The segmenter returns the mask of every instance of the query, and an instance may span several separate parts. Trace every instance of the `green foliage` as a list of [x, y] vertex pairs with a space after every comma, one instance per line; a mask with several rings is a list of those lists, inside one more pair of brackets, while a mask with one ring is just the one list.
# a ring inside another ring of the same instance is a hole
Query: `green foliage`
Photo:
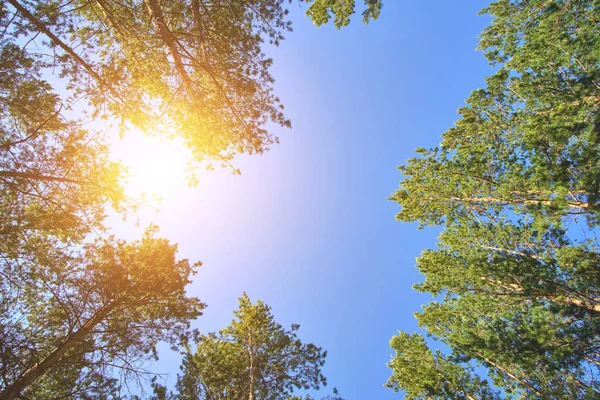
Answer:
[[148, 358], [156, 358], [156, 344], [162, 340], [176, 347], [187, 344], [194, 334], [190, 327], [190, 320], [197, 318], [204, 306], [198, 299], [187, 297], [184, 288], [189, 283], [195, 267], [186, 260], [176, 260], [176, 246], [163, 239], [155, 239], [151, 230], [139, 241], [128, 243], [112, 239], [99, 239], [75, 249], [46, 241], [25, 257], [5, 262], [0, 281], [2, 315], [0, 319], [1, 338], [0, 358], [3, 374], [0, 383], [0, 397], [7, 400], [19, 394], [29, 398], [60, 397], [72, 392], [85, 393], [98, 390], [99, 383], [108, 393], [127, 383], [128, 378], [138, 379], [146, 373], [144, 365]]
[[219, 332], [201, 336], [195, 353], [188, 352], [184, 358], [177, 386], [179, 399], [275, 399], [298, 398], [290, 397], [296, 389], [318, 389], [327, 382], [320, 370], [325, 361], [326, 353], [319, 347], [301, 342], [296, 333], [300, 325], [293, 325], [288, 331], [275, 321], [269, 307], [260, 301], [253, 304], [245, 293], [239, 300], [240, 305], [238, 310], [234, 311], [235, 318], [230, 325]]
[[406, 399], [419, 399], [423, 398], [442, 399], [494, 399], [499, 398], [498, 394], [492, 391], [485, 380], [481, 380], [468, 365], [462, 365], [457, 363], [445, 356], [439, 351], [433, 352], [428, 348], [423, 337], [419, 335], [400, 332], [397, 336], [393, 337], [390, 343], [391, 348], [396, 351], [396, 357], [392, 359], [389, 366], [393, 369], [393, 374], [386, 386], [398, 391], [404, 389]]
[[[125, 214], [135, 209], [135, 203], [124, 195], [121, 185], [123, 167], [109, 161], [105, 133], [82, 130], [83, 125], [99, 118], [120, 126], [122, 133], [133, 125], [152, 135], [180, 136], [192, 151], [194, 161], [217, 160], [233, 168], [230, 162], [239, 153], [262, 153], [278, 140], [265, 127], [270, 124], [290, 126], [273, 91], [272, 60], [263, 53], [265, 43], [277, 46], [291, 26], [284, 0], [162, 1], [151, 0], [33, 1], [6, 0], [0, 2], [0, 245], [0, 398], [117, 398], [131, 380], [140, 381], [147, 373], [147, 361], [156, 358], [156, 344], [162, 340], [178, 348], [196, 337], [189, 322], [199, 316], [204, 305], [196, 298], [184, 295], [195, 266], [175, 258], [176, 246], [152, 236], [152, 228], [141, 241], [127, 243], [107, 236], [105, 216], [108, 206]], [[291, 390], [291, 386], [314, 387], [325, 382], [319, 370], [325, 355], [318, 347], [294, 341], [283, 348], [303, 353], [305, 360], [292, 353], [282, 367], [307, 367], [277, 390]], [[324, 9], [346, 23], [354, 8], [337, 1]], [[368, 1], [364, 21], [376, 18], [381, 7], [378, 1]], [[272, 334], [295, 340], [295, 334], [271, 323]], [[54, 91], [50, 80], [59, 82], [61, 96]], [[157, 384], [157, 396], [166, 397]]]
[[70, 109], [41, 77], [44, 64], [40, 64], [9, 37], [0, 41], [0, 185], [2, 192], [0, 205], [0, 399], [10, 399], [19, 396], [44, 399], [64, 396], [83, 398], [105, 398], [116, 394], [129, 377], [145, 374], [145, 361], [155, 356], [155, 346], [160, 340], [176, 345], [194, 335], [189, 326], [190, 320], [199, 316], [203, 306], [197, 299], [186, 297], [183, 289], [192, 273], [192, 266], [186, 261], [175, 261], [176, 247], [148, 235], [138, 242], [126, 243], [109, 238], [94, 240], [92, 234], [103, 233], [106, 206], [124, 211], [132, 206], [119, 185], [122, 174], [121, 166], [108, 161], [108, 147], [98, 135], [81, 129], [81, 122], [69, 120]]
[[[283, 115], [283, 107], [273, 91], [274, 80], [269, 71], [273, 61], [264, 54], [264, 43], [277, 45], [291, 28], [284, 0], [242, 0], [210, 1], [199, 0], [159, 2], [155, 0], [139, 0], [116, 2], [104, 0], [86, 1], [46, 1], [21, 3], [17, 0], [8, 0], [4, 6], [8, 34], [23, 41], [40, 33], [50, 39], [51, 52], [58, 55], [50, 58], [38, 54], [39, 61], [48, 63], [69, 81], [69, 87], [75, 95], [85, 97], [97, 115], [138, 126], [148, 133], [182, 137], [186, 145], [192, 150], [195, 161], [218, 160], [227, 166], [237, 153], [261, 154], [278, 140], [265, 128], [269, 123], [289, 127], [291, 122]], [[347, 25], [354, 10], [354, 1], [340, 0], [306, 0], [310, 4], [307, 13], [318, 26], [327, 23], [333, 13], [336, 27]], [[381, 9], [381, 0], [368, 0], [363, 15], [365, 22], [378, 17]]]
[[94, 227], [100, 227], [107, 204], [117, 209], [124, 207], [127, 202], [118, 183], [122, 176], [122, 167], [108, 160], [108, 150], [105, 143], [96, 135], [81, 129], [79, 121], [69, 121], [64, 114], [67, 108], [53, 92], [49, 84], [40, 78], [40, 65], [14, 42], [7, 39], [0, 47], [0, 138], [0, 186], [2, 193], [0, 200], [0, 233], [3, 239], [4, 251], [17, 250], [26, 233], [36, 232], [68, 238], [80, 239]]
[[600, 4], [596, 1], [502, 1], [496, 1], [483, 11], [492, 14], [492, 24], [482, 32], [480, 46], [497, 71], [487, 79], [485, 88], [472, 91], [454, 127], [445, 133], [438, 149], [417, 149], [418, 155], [399, 168], [405, 177], [393, 198], [402, 206], [397, 220], [444, 226], [437, 250], [425, 250], [416, 263], [426, 279], [414, 287], [437, 298], [416, 315], [421, 327], [452, 350], [448, 356], [431, 352], [423, 340], [402, 333], [391, 342], [397, 352], [390, 365], [394, 373], [389, 385], [416, 398], [488, 398], [492, 394], [472, 393], [469, 385], [455, 383], [474, 381], [469, 365], [484, 367], [502, 397], [590, 399], [600, 396], [598, 343], [600, 339], [599, 245], [595, 235], [599, 212], [600, 146], [598, 139], [600, 92]]
[[400, 168], [406, 178], [393, 198], [403, 206], [397, 218], [404, 221], [417, 221], [423, 224], [439, 224], [465, 214], [479, 216], [500, 208], [547, 217], [582, 214], [595, 224], [599, 185], [598, 101], [600, 67], [598, 63], [600, 39], [597, 23], [597, 8], [594, 1], [566, 2], [550, 2], [536, 1], [518, 2], [501, 1], [492, 4], [488, 10], [494, 17], [492, 25], [483, 32], [480, 45], [491, 62], [498, 63], [498, 71], [486, 80], [486, 88], [473, 91], [465, 106], [460, 109], [461, 118], [454, 127], [445, 133], [440, 147], [423, 153]]
[[[355, 0], [301, 0], [310, 4], [305, 14], [311, 18], [315, 25], [320, 26], [328, 23], [333, 15], [334, 21], [334, 25], [339, 29], [349, 24], [351, 15], [355, 12]], [[380, 14], [382, 6], [382, 0], [365, 0], [365, 8], [362, 14], [363, 23], [368, 23], [372, 20], [376, 20]]]

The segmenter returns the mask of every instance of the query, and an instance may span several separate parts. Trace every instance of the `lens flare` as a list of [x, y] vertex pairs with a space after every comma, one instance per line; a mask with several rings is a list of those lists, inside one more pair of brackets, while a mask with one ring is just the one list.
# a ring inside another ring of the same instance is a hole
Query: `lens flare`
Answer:
[[113, 154], [127, 169], [128, 174], [125, 186], [127, 194], [132, 197], [147, 196], [157, 197], [163, 199], [179, 195], [188, 187], [186, 177], [189, 176], [188, 165], [190, 158], [190, 152], [181, 140], [176, 139], [172, 140], [147, 136], [136, 132], [128, 135], [113, 146]]

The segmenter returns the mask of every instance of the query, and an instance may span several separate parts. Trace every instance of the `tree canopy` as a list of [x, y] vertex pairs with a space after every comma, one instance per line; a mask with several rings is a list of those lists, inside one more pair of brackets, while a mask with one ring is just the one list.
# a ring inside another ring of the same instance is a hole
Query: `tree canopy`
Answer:
[[[416, 318], [429, 335], [449, 348], [450, 354], [432, 353], [421, 336], [402, 333], [391, 341], [396, 354], [390, 363], [393, 373], [389, 385], [416, 398], [514, 398], [595, 398], [600, 395], [599, 366], [600, 298], [598, 276], [600, 249], [597, 239], [600, 151], [598, 139], [600, 92], [600, 59], [599, 4], [595, 1], [496, 1], [483, 11], [492, 15], [492, 23], [481, 34], [480, 48], [496, 70], [483, 89], [474, 90], [459, 112], [461, 119], [444, 134], [439, 148], [418, 150], [419, 155], [400, 167], [405, 178], [392, 198], [402, 206], [397, 220], [444, 227], [437, 249], [424, 251], [416, 264], [426, 279], [415, 290], [432, 294], [436, 298]], [[473, 375], [473, 366], [483, 367], [499, 392], [477, 392], [483, 379]], [[417, 372], [424, 379], [420, 384], [410, 377], [410, 362], [422, 363]]]
[[[273, 61], [265, 53], [265, 44], [277, 45], [291, 28], [284, 0], [202, 0], [159, 2], [155, 0], [117, 2], [104, 0], [82, 1], [20, 2], [16, 0], [7, 0], [2, 7], [2, 20], [6, 28], [3, 36], [22, 38], [46, 37], [52, 54], [36, 53], [37, 57], [61, 72], [75, 96], [84, 96], [94, 109], [95, 114], [140, 127], [147, 133], [182, 137], [196, 161], [219, 160], [228, 165], [236, 153], [262, 153], [278, 140], [266, 127], [268, 123], [289, 127], [291, 122], [283, 115], [283, 107], [273, 90], [274, 79], [269, 71]], [[355, 2], [344, 0], [302, 0], [308, 4], [307, 15], [318, 25], [326, 24], [332, 17], [337, 28], [347, 25], [355, 9]], [[381, 0], [366, 0], [362, 19], [367, 22], [378, 17], [382, 6]]]
[[104, 139], [81, 128], [79, 121], [71, 121], [65, 116], [68, 108], [52, 90], [48, 83], [40, 77], [42, 67], [13, 41], [6, 40], [0, 50], [0, 75], [0, 185], [2, 192], [0, 213], [1, 233], [4, 243], [16, 249], [19, 238], [28, 233], [36, 232], [63, 237], [80, 238], [89, 233], [91, 228], [99, 226], [103, 220], [106, 206], [110, 205], [119, 210], [124, 204], [125, 197], [119, 183], [123, 173], [122, 168], [117, 164], [108, 160], [108, 150]]
[[[129, 384], [141, 385], [149, 374], [148, 362], [157, 358], [156, 344], [164, 342], [179, 350], [199, 339], [190, 322], [200, 316], [205, 305], [197, 298], [186, 294], [185, 288], [199, 264], [176, 258], [177, 246], [156, 236], [157, 228], [151, 226], [140, 240], [127, 242], [109, 235], [105, 216], [110, 208], [126, 214], [135, 209], [135, 201], [126, 197], [122, 186], [125, 173], [123, 167], [109, 159], [108, 131], [83, 128], [91, 121], [106, 120], [124, 133], [131, 127], [141, 128], [149, 135], [181, 136], [197, 162], [214, 159], [233, 168], [231, 161], [237, 153], [262, 153], [278, 140], [267, 128], [268, 124], [291, 126], [275, 93], [266, 46], [277, 45], [291, 28], [284, 0], [201, 0], [160, 2], [155, 0], [33, 1], [8, 0], [0, 2], [0, 207], [0, 399], [27, 398], [126, 398]], [[295, 340], [295, 326], [289, 332], [265, 316], [279, 348], [292, 353], [281, 356], [276, 368], [306, 368], [280, 381], [282, 386], [266, 389], [257, 381], [257, 394], [273, 390], [287, 393], [294, 387], [316, 387], [325, 382], [320, 370], [325, 353], [318, 347]], [[308, 16], [319, 26], [332, 19], [337, 28], [347, 25], [355, 9], [354, 1], [304, 0]], [[380, 16], [381, 1], [366, 0], [362, 19], [367, 22]], [[256, 306], [268, 315], [268, 308], [260, 303]], [[256, 350], [258, 361], [265, 355]]]
[[199, 316], [204, 306], [197, 298], [186, 296], [184, 287], [189, 283], [195, 267], [186, 260], [176, 260], [176, 246], [163, 239], [155, 239], [151, 230], [140, 241], [128, 243], [113, 239], [99, 239], [76, 249], [45, 241], [43, 245], [27, 253], [27, 257], [20, 257], [4, 262], [0, 284], [1, 296], [0, 391], [0, 399], [11, 399], [21, 396], [32, 398], [91, 396], [95, 392], [118, 393], [128, 378], [139, 379], [146, 373], [144, 364], [149, 357], [157, 358], [156, 345], [160, 340], [176, 347], [186, 344], [195, 337], [189, 322]]
[[177, 385], [179, 399], [241, 399], [258, 400], [290, 398], [297, 389], [318, 389], [326, 384], [326, 380], [320, 369], [325, 363], [326, 352], [313, 344], [305, 344], [296, 335], [300, 325], [293, 325], [288, 330], [276, 322], [269, 306], [260, 301], [253, 304], [245, 293], [239, 300], [239, 309], [234, 312], [236, 318], [225, 328], [216, 333], [200, 336], [195, 353], [188, 352], [183, 361]]

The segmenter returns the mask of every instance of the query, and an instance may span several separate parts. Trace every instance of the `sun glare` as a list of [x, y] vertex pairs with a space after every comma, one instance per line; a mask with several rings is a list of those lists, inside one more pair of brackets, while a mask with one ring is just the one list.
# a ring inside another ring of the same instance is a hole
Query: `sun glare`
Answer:
[[128, 178], [126, 184], [126, 190], [129, 195], [137, 197], [143, 194], [164, 198], [173, 196], [187, 188], [187, 179], [188, 174], [187, 167], [190, 153], [181, 140], [170, 140], [151, 137], [136, 132], [127, 136], [116, 144], [113, 153], [128, 170]]

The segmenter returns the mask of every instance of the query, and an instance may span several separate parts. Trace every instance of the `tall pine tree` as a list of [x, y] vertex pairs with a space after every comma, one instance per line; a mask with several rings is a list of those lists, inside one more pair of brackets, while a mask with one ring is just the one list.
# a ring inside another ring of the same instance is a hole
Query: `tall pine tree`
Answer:
[[[444, 227], [437, 250], [425, 250], [416, 263], [426, 279], [415, 288], [437, 298], [416, 315], [421, 327], [449, 348], [449, 355], [431, 353], [424, 342], [402, 333], [391, 341], [396, 353], [389, 366], [394, 370], [389, 385], [416, 398], [486, 398], [501, 397], [591, 399], [600, 396], [599, 366], [600, 282], [600, 247], [595, 235], [599, 212], [600, 130], [600, 4], [596, 1], [523, 1], [506, 0], [493, 2], [486, 10], [492, 17], [491, 25], [482, 32], [480, 47], [497, 71], [486, 80], [486, 88], [475, 90], [460, 111], [461, 119], [444, 134], [439, 148], [418, 150], [419, 155], [400, 168], [405, 177], [393, 198], [402, 206], [397, 219]], [[492, 383], [503, 390], [495, 394], [474, 392], [478, 378], [467, 373], [474, 366], [484, 367]], [[424, 387], [408, 377], [410, 362], [436, 366], [421, 370], [433, 383]]]

